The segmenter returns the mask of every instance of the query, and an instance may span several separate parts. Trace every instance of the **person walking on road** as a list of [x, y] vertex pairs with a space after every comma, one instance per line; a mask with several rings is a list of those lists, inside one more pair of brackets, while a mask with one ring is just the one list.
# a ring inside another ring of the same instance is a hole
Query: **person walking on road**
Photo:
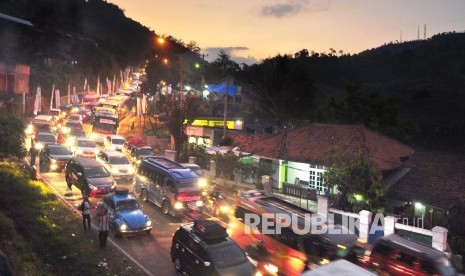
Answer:
[[104, 203], [100, 202], [97, 207], [97, 214], [98, 226], [99, 234], [100, 248], [104, 248], [106, 245], [106, 241], [108, 236], [109, 224], [109, 212], [107, 207]]
[[91, 230], [90, 211], [90, 204], [89, 199], [87, 195], [85, 195], [81, 204], [79, 209], [81, 210], [83, 223], [84, 230], [87, 230], [87, 227], [90, 231]]

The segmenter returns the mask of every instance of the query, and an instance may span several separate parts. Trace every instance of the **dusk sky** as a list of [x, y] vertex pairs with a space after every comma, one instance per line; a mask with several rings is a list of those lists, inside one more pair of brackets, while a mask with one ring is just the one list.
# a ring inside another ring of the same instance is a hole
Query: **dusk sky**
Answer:
[[355, 54], [367, 49], [375, 48], [384, 44], [401, 40], [401, 31], [403, 41], [416, 40], [418, 36], [418, 27], [420, 27], [420, 39], [424, 38], [424, 25], [426, 25], [426, 37], [445, 32], [465, 32], [465, 0], [278, 0], [231, 0], [227, 1], [205, 0], [108, 0], [124, 10], [127, 16], [149, 28], [159, 35], [170, 35], [185, 42], [196, 41], [202, 53], [208, 54], [207, 60], [216, 60], [219, 49], [223, 49], [235, 60], [239, 62], [253, 63], [262, 59], [280, 54], [293, 54], [302, 49], [323, 53], [332, 48], [339, 52]]

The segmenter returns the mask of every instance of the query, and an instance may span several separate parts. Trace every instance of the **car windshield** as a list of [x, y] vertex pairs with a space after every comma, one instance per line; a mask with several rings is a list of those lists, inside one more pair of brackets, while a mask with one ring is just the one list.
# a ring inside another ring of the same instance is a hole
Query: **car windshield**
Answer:
[[177, 182], [175, 183], [177, 184], [175, 184], [177, 188], [189, 188], [198, 187], [197, 182], [197, 180], [194, 181]]
[[99, 166], [97, 167], [88, 167], [84, 169], [85, 176], [91, 178], [99, 178], [108, 177], [110, 176], [110, 172], [104, 167], [103, 166]]
[[71, 130], [70, 135], [70, 136], [81, 137], [85, 137], [86, 135], [85, 131], [81, 130], [78, 130], [75, 129]]
[[248, 260], [243, 252], [237, 245], [233, 244], [223, 245], [220, 244], [209, 248], [209, 254], [211, 258], [214, 265], [220, 268], [228, 267], [242, 263]]
[[139, 208], [137, 200], [131, 199], [126, 200], [117, 202], [116, 210], [121, 211], [129, 211], [138, 210]]
[[93, 148], [97, 147], [96, 143], [94, 141], [86, 140], [77, 140], [77, 146], [80, 147], [88, 147]]
[[50, 154], [53, 155], [71, 155], [71, 154], [67, 147], [50, 147], [49, 150]]
[[50, 125], [46, 124], [35, 124], [34, 127], [39, 131], [50, 131], [51, 129]]
[[140, 150], [139, 148], [138, 154], [141, 155], [153, 155], [153, 152], [151, 148], [141, 148]]
[[130, 164], [126, 157], [124, 156], [115, 156], [113, 157], [109, 157], [109, 162], [110, 164], [121, 165]]
[[81, 120], [81, 116], [77, 115], [71, 115], [67, 118], [70, 120]]
[[50, 134], [50, 135], [39, 134], [38, 139], [38, 141], [43, 142], [50, 142], [55, 143], [56, 141], [55, 136]]
[[68, 127], [81, 127], [81, 124], [78, 122], [67, 122], [66, 125]]
[[113, 138], [112, 143], [118, 145], [122, 145], [126, 142], [125, 141], [124, 139], [114, 139]]

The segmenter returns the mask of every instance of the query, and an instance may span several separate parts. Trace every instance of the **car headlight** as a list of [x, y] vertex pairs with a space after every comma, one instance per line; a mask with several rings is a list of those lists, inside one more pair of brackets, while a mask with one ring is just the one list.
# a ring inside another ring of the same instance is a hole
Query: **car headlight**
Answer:
[[119, 230], [122, 231], [126, 231], [127, 229], [127, 225], [125, 224], [123, 224], [119, 226]]
[[53, 159], [50, 160], [52, 164], [56, 164], [57, 162], [57, 160]]
[[52, 128], [53, 131], [57, 131], [57, 127], [55, 126], [53, 127]]
[[72, 146], [74, 143], [75, 139], [71, 137], [67, 139], [66, 142], [66, 143], [68, 146]]
[[62, 130], [63, 134], [64, 132], [65, 134], [70, 132], [72, 130], [68, 127], [63, 127]]
[[198, 186], [201, 188], [205, 188], [207, 186], [207, 182], [206, 179], [202, 178], [198, 180]]
[[258, 270], [255, 274], [255, 276], [263, 276], [263, 274], [259, 271]]
[[112, 168], [112, 170], [111, 170], [113, 174], [118, 174], [119, 172], [120, 171], [116, 168]]
[[27, 135], [31, 135], [33, 132], [33, 126], [32, 125], [28, 125], [25, 131], [25, 132]]
[[110, 148], [110, 150], [115, 150], [116, 147], [113, 145], [111, 145]]
[[229, 206], [225, 205], [221, 205], [220, 208], [220, 212], [224, 213], [228, 213], [230, 209]]
[[128, 173], [131, 174], [135, 173], [135, 171], [134, 166], [133, 168], [132, 166], [128, 168]]
[[83, 150], [81, 149], [77, 149], [77, 154], [82, 154], [83, 152]]
[[139, 159], [135, 162], [138, 164], [142, 163], [141, 162], [141, 160]]
[[37, 150], [41, 150], [42, 149], [44, 145], [41, 143], [36, 143], [35, 146], [36, 151]]
[[276, 274], [278, 273], [278, 269], [275, 265], [268, 263], [264, 265], [265, 270], [271, 274]]
[[152, 224], [151, 220], [148, 220], [146, 223], [146, 227], [148, 227], [152, 226]]
[[196, 202], [196, 206], [199, 207], [203, 206], [203, 201], [199, 200], [197, 201]]
[[176, 209], [182, 209], [183, 207], [183, 203], [181, 202], [175, 202], [174, 207]]
[[93, 133], [90, 134], [90, 139], [93, 140], [95, 140], [97, 138], [97, 134]]

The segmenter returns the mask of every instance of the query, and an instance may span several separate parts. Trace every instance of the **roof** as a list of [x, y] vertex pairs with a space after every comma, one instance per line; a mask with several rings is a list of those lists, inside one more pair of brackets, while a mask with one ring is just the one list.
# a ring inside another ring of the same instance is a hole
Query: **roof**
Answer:
[[427, 205], [444, 209], [448, 209], [452, 204], [460, 202], [465, 202], [465, 154], [461, 153], [417, 149], [405, 166], [411, 169], [399, 180], [390, 187], [387, 194], [387, 198], [408, 202], [413, 201], [420, 202]]
[[447, 256], [442, 252], [437, 250], [431, 247], [403, 238], [395, 234], [391, 234], [382, 238], [377, 242], [383, 241], [388, 244], [394, 245], [398, 248], [402, 248], [402, 249], [410, 251], [411, 254], [415, 254], [423, 256], [427, 256], [432, 259], [437, 260], [442, 257]]
[[301, 128], [290, 131], [284, 134], [279, 134], [248, 146], [242, 149], [256, 155], [273, 159], [280, 159], [317, 165], [331, 166], [331, 159], [335, 153], [344, 153], [354, 156], [361, 153], [367, 156], [372, 160], [375, 167], [380, 171], [387, 171], [403, 166], [403, 159], [413, 154], [413, 149], [397, 141], [386, 136], [371, 130], [361, 125], [337, 125], [314, 123]]
[[85, 167], [97, 167], [95, 166], [101, 167], [102, 165], [101, 163], [93, 159], [84, 157], [75, 157], [71, 159], [76, 161], [74, 162], [76, 162], [83, 165]]

